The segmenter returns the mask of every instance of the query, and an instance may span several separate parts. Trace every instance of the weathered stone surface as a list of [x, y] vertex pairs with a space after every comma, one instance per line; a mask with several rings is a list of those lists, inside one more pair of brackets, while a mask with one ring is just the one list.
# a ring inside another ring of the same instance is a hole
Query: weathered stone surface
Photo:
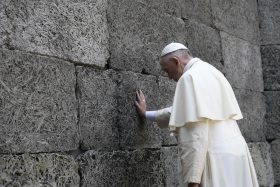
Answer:
[[75, 70], [74, 65], [60, 60], [33, 55], [17, 51], [11, 51], [3, 49], [0, 52], [0, 131], [0, 152], [8, 153], [31, 152], [39, 152], [62, 151], [72, 150], [78, 148], [77, 117], [75, 91]]
[[119, 141], [118, 139], [119, 135], [117, 125], [118, 106], [117, 101], [117, 86], [118, 76], [115, 72], [110, 70], [106, 71], [96, 70], [92, 68], [82, 67], [77, 67], [77, 72], [79, 105], [79, 109], [80, 119], [79, 121], [81, 137], [81, 148], [86, 150], [93, 149], [119, 149]]
[[162, 171], [160, 172], [159, 164], [160, 160], [160, 154], [158, 151], [150, 152], [138, 151], [128, 152], [129, 151], [101, 152], [89, 151], [85, 153], [81, 159], [79, 159], [80, 163], [81, 171], [82, 176], [81, 181], [82, 186], [117, 186], [122, 186], [127, 187], [132, 185], [135, 186], [153, 186], [162, 184]]
[[[173, 100], [174, 95], [176, 86], [176, 82], [165, 77], [159, 77], [159, 95], [158, 93], [159, 98], [157, 99], [158, 105], [158, 109], [160, 109], [172, 106]], [[175, 136], [170, 136], [170, 132], [168, 128], [162, 128], [161, 130], [160, 128], [161, 134], [162, 145], [176, 145], [177, 143]]]
[[218, 31], [207, 26], [190, 20], [186, 21], [185, 20], [186, 26], [186, 33], [187, 43], [188, 47], [193, 55], [193, 56], [198, 57], [207, 62], [213, 65], [220, 70], [223, 71], [222, 58], [221, 39]]
[[235, 37], [224, 32], [221, 32], [222, 47], [225, 69], [225, 74], [232, 86], [238, 88], [248, 89], [256, 91], [263, 91], [263, 81], [262, 68], [260, 50], [259, 46], [251, 44], [244, 40]]
[[50, 186], [79, 186], [80, 178], [78, 172], [78, 165], [72, 157], [66, 155], [50, 153], [51, 154], [33, 154], [11, 155], [0, 155], [0, 172], [1, 170], [0, 179], [0, 186]]
[[264, 44], [280, 44], [280, 31], [279, 33], [280, 27], [280, 2], [277, 0], [258, 0], [259, 18], [260, 25], [261, 43]]
[[257, 1], [255, 0], [212, 0], [211, 5], [215, 27], [216, 27], [220, 30], [230, 33], [243, 39], [255, 44], [259, 44], [259, 27], [257, 5]]
[[274, 173], [275, 185], [280, 185], [280, 159], [279, 155], [280, 145], [280, 139], [278, 139], [272, 142], [271, 143], [271, 151], [272, 161], [273, 169]]
[[180, 18], [187, 19], [193, 19], [197, 21], [205, 24], [210, 25], [212, 24], [212, 16], [211, 12], [210, 1], [208, 0], [171, 0], [173, 1], [167, 0], [155, 0], [151, 1], [149, 0], [145, 0], [141, 2], [145, 2], [148, 6], [160, 11]]
[[177, 172], [178, 159], [176, 146], [170, 148], [164, 148], [160, 150], [145, 150], [123, 151], [106, 152], [96, 151], [88, 151], [83, 155], [78, 158], [81, 174], [81, 186], [91, 186], [95, 187], [112, 186], [118, 187], [119, 186], [125, 187], [136, 186], [178, 186], [178, 177]]
[[80, 168], [81, 178], [80, 186], [89, 186], [96, 187], [113, 186], [111, 187], [126, 186], [123, 184], [127, 184], [127, 180], [128, 176], [125, 175], [126, 171], [125, 165], [128, 158], [128, 155], [124, 152], [119, 151], [109, 152], [88, 151], [84, 154], [78, 158]]
[[274, 178], [272, 164], [271, 158], [270, 145], [266, 142], [259, 142], [257, 143], [249, 143], [248, 146], [250, 150], [251, 154], [253, 160], [257, 175], [260, 187], [273, 187], [274, 183]]
[[79, 62], [89, 64], [93, 64], [104, 67], [109, 56], [108, 49], [108, 42], [109, 32], [108, 34], [106, 15], [107, 1], [101, 0], [67, 0], [57, 1], [53, 0], [49, 1], [35, 1], [31, 0], [23, 1], [16, 1], [4, 0], [0, 2], [0, 28], [0, 46], [2, 47], [11, 48], [59, 57], [64, 59], [68, 59]]
[[267, 125], [267, 130], [266, 135], [267, 139], [271, 139], [280, 138], [280, 96], [280, 91], [268, 91], [264, 92], [265, 96], [266, 108], [266, 117], [265, 117]]
[[265, 120], [265, 99], [262, 93], [260, 92], [255, 92], [247, 90], [241, 89], [234, 89], [235, 94], [242, 113], [243, 115], [243, 119], [237, 121], [241, 130], [243, 135], [245, 138], [247, 142], [256, 141], [265, 141], [265, 126], [264, 128]]
[[164, 46], [173, 41], [185, 43], [184, 24], [182, 20], [169, 15], [160, 13], [154, 9], [139, 1], [121, 0], [116, 0], [114, 1], [108, 1], [109, 5], [108, 12], [108, 18], [110, 37], [110, 51], [111, 55], [110, 62], [110, 66], [117, 69], [130, 70], [136, 72], [145, 72], [153, 74], [158, 74], [162, 73], [158, 62], [161, 51]]
[[157, 100], [159, 91], [157, 82], [156, 77], [133, 73], [131, 72], [122, 72], [120, 80], [118, 96], [118, 102], [119, 118], [118, 122], [119, 124], [120, 140], [120, 144], [121, 148], [129, 149], [140, 148], [153, 148], [161, 146], [160, 135], [160, 131], [158, 127], [154, 125], [149, 121], [141, 121], [136, 111], [135, 107], [136, 91], [141, 89], [145, 95], [146, 99], [146, 102], [148, 106], [147, 110], [153, 110], [157, 109]]
[[162, 159], [164, 163], [165, 177], [165, 186], [168, 187], [173, 187], [182, 185], [182, 177], [179, 170], [180, 166], [179, 167], [180, 161], [180, 159], [178, 153], [178, 147], [174, 147], [164, 147], [161, 149], [162, 153]]
[[271, 46], [262, 46], [261, 49], [263, 73], [264, 85], [264, 89], [267, 90], [279, 90], [280, 92], [280, 70], [279, 72], [280, 66], [280, 45], [273, 45]]

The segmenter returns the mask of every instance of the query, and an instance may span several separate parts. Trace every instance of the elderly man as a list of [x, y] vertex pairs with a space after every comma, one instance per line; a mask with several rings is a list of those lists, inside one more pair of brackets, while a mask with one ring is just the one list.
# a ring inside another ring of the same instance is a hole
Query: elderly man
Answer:
[[233, 91], [229, 83], [221, 72], [211, 65], [197, 58], [193, 58], [187, 47], [179, 43], [171, 43], [164, 48], [161, 55], [160, 65], [163, 71], [167, 73], [170, 78], [177, 82], [173, 103], [171, 107], [155, 111], [146, 111], [146, 106], [144, 94], [140, 91], [137, 92], [136, 108], [140, 116], [156, 121], [161, 128], [168, 128], [177, 135], [179, 151], [181, 161], [183, 182], [189, 187], [259, 187], [254, 167], [249, 150], [236, 122], [236, 120], [242, 119], [242, 115]]

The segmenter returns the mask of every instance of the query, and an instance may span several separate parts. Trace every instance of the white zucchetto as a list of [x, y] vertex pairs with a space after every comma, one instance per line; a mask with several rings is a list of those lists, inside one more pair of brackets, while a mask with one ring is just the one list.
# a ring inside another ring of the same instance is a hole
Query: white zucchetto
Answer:
[[184, 45], [180, 43], [177, 43], [173, 42], [164, 47], [163, 51], [162, 49], [161, 57], [162, 57], [168, 54], [181, 49], [185, 49], [188, 50], [188, 48]]

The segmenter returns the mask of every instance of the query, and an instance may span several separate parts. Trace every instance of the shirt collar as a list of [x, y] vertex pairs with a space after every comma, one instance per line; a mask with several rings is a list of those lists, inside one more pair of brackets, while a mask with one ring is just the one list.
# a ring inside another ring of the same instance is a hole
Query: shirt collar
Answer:
[[184, 68], [183, 72], [185, 72], [193, 66], [193, 64], [194, 64], [201, 59], [197, 58], [192, 58], [187, 64]]

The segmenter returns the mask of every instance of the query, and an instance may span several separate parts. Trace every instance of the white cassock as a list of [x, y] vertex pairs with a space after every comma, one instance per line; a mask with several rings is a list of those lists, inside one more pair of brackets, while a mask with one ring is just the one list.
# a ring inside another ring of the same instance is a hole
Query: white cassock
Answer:
[[172, 107], [166, 108], [161, 110], [155, 111], [155, 119], [161, 128], [170, 128], [170, 131], [176, 131], [181, 162], [181, 172], [184, 183], [200, 183], [202, 187], [259, 187], [255, 170], [249, 150], [236, 122], [236, 120], [242, 119], [242, 115], [233, 91], [229, 83], [221, 72], [211, 65], [197, 58], [194, 58], [185, 66], [184, 73], [178, 81]]

